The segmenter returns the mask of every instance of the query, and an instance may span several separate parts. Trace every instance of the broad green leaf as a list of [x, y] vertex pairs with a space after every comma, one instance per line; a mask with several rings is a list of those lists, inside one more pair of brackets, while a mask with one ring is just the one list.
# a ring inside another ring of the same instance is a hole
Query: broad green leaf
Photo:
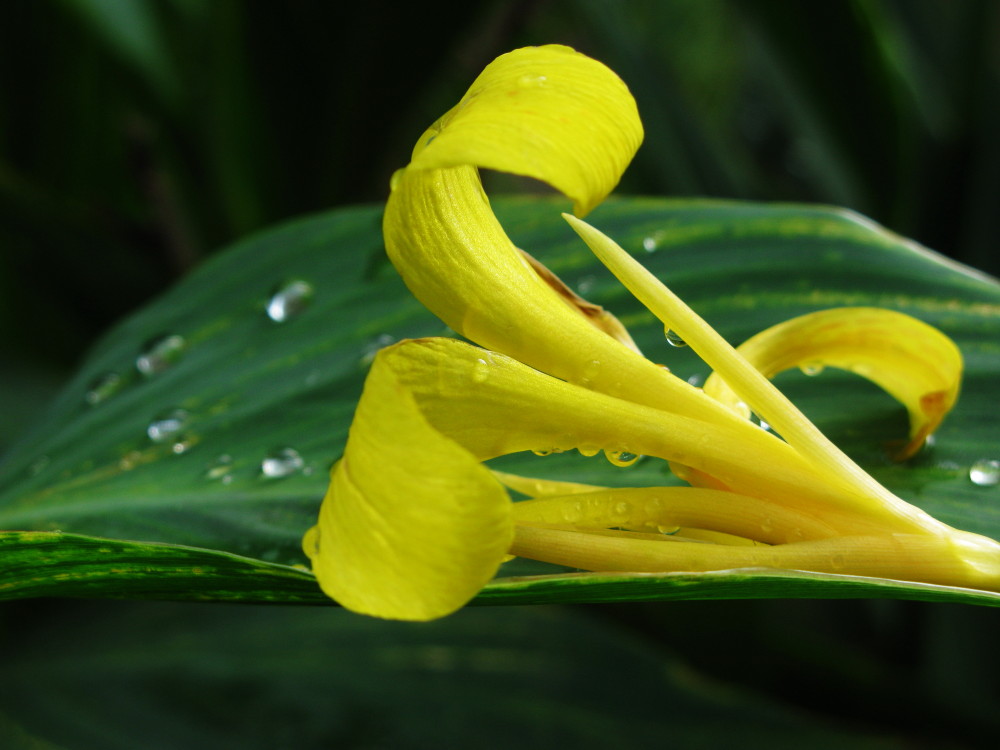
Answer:
[[[404, 337], [443, 334], [443, 326], [412, 299], [382, 256], [379, 208], [360, 206], [305, 219], [246, 240], [212, 260], [171, 291], [109, 332], [36, 427], [10, 452], [0, 471], [0, 529], [65, 533], [7, 536], [11, 556], [0, 595], [186, 596], [261, 601], [311, 599], [309, 574], [289, 566], [305, 563], [298, 541], [315, 516], [331, 463], [339, 456], [368, 362], [379, 346]], [[733, 343], [799, 313], [839, 305], [875, 305], [901, 310], [941, 328], [956, 340], [966, 357], [966, 379], [959, 403], [930, 446], [906, 464], [892, 465], [883, 446], [906, 435], [906, 411], [878, 389], [847, 373], [785, 374], [777, 382], [820, 426], [879, 479], [910, 501], [958, 527], [1000, 538], [1000, 486], [975, 484], [968, 475], [975, 462], [1000, 458], [994, 413], [1000, 363], [1000, 284], [973, 271], [957, 266], [850, 213], [824, 207], [630, 198], [611, 202], [592, 214], [593, 223], [636, 254]], [[910, 584], [776, 571], [646, 576], [579, 575], [517, 560], [479, 598], [489, 603], [779, 596], [881, 596], [1000, 604], [1000, 596]], [[619, 314], [647, 355], [685, 377], [704, 378], [708, 370], [691, 352], [666, 346], [661, 327], [596, 262], [557, 214], [564, 205], [550, 199], [496, 200], [498, 213], [517, 244], [537, 254], [579, 292]], [[504, 470], [620, 486], [671, 482], [662, 461], [645, 460], [630, 469], [617, 469], [599, 457], [523, 455], [498, 461]], [[299, 311], [276, 323], [267, 314], [269, 299], [280, 288], [307, 291]], [[158, 372], [143, 375], [136, 360], [156, 340], [175, 343]], [[161, 585], [150, 576], [160, 570], [185, 586]], [[58, 572], [38, 563], [58, 560]], [[88, 537], [134, 542], [112, 544]]]
[[[827, 715], [806, 713], [743, 688], [714, 681], [662, 647], [653, 636], [578, 611], [556, 608], [512, 608], [500, 611], [467, 610], [445, 620], [419, 626], [377, 621], [330, 608], [205, 607], [156, 603], [112, 603], [100, 609], [62, 605], [61, 616], [45, 619], [30, 633], [14, 622], [0, 651], [6, 677], [0, 684], [0, 742], [6, 748], [101, 748], [105, 750], [210, 750], [475, 747], [484, 749], [571, 747], [678, 747], [867, 748], [895, 747], [887, 731], [838, 726], [835, 703]], [[19, 635], [32, 635], [26, 646]]]

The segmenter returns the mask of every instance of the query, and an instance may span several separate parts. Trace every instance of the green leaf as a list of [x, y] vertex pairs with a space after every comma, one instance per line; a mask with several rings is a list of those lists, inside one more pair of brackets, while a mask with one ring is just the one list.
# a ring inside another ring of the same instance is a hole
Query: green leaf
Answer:
[[330, 608], [213, 607], [211, 612], [189, 605], [111, 603], [101, 609], [62, 605], [58, 617], [46, 617], [31, 630], [11, 617], [10, 638], [0, 649], [5, 678], [0, 684], [0, 740], [5, 748], [191, 749], [232, 750], [387, 747], [574, 748], [661, 747], [665, 738], [681, 747], [727, 746], [737, 736], [741, 747], [794, 748], [887, 748], [886, 731], [838, 727], [835, 705], [827, 715], [806, 714], [776, 700], [712, 680], [660, 646], [652, 636], [566, 609], [547, 608], [465, 611], [443, 621], [420, 625], [374, 621]]
[[[313, 521], [325, 489], [327, 469], [340, 454], [368, 363], [377, 348], [399, 338], [447, 333], [410, 295], [383, 257], [378, 207], [354, 207], [299, 221], [240, 242], [108, 334], [39, 423], [8, 455], [0, 473], [0, 529], [52, 532], [5, 536], [10, 551], [0, 596], [70, 595], [240, 599], [250, 601], [321, 600], [308, 574], [289, 566], [305, 563], [298, 541]], [[772, 324], [807, 311], [839, 305], [876, 305], [902, 310], [941, 328], [957, 341], [967, 360], [963, 395], [932, 446], [904, 465], [893, 465], [883, 446], [906, 433], [905, 410], [875, 387], [847, 373], [785, 374], [778, 383], [815, 421], [869, 471], [906, 499], [958, 527], [1000, 538], [1000, 486], [979, 486], [968, 479], [973, 462], [1000, 458], [993, 415], [1000, 362], [1000, 285], [845, 211], [821, 207], [632, 198], [610, 202], [592, 215], [593, 222], [638, 256], [734, 344]], [[782, 596], [892, 597], [999, 604], [999, 595], [887, 581], [774, 571], [644, 576], [583, 575], [517, 561], [480, 595], [483, 603]], [[666, 347], [659, 324], [605, 272], [557, 215], [564, 204], [548, 199], [496, 200], [497, 211], [516, 243], [541, 257], [574, 288], [622, 317], [647, 355], [684, 377], [704, 378], [708, 369], [689, 351]], [[671, 483], [663, 462], [648, 460], [622, 470], [599, 458], [518, 454], [498, 462], [505, 470], [612, 485]], [[267, 315], [269, 298], [279, 288], [306, 290], [300, 311], [277, 323]], [[161, 354], [160, 371], [144, 376], [135, 365], [151, 341], [172, 343]]]

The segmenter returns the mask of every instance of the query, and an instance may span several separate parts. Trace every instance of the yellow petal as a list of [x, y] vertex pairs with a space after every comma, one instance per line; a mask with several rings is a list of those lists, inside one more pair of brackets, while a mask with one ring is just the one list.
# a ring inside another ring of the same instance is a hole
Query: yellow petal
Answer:
[[[727, 422], [726, 410], [697, 390], [639, 355], [627, 334], [612, 317], [567, 292], [565, 286], [513, 245], [491, 210], [474, 164], [528, 174], [551, 182], [581, 203], [593, 204], [612, 188], [641, 140], [641, 128], [631, 95], [613, 72], [597, 62], [563, 47], [523, 49], [501, 58], [484, 72], [461, 104], [436, 124], [415, 151], [414, 162], [394, 176], [383, 225], [388, 255], [415, 296], [452, 329], [490, 350], [505, 353], [539, 370], [586, 387], [717, 422]], [[545, 76], [544, 86], [522, 86], [522, 77], [534, 75]]]
[[564, 525], [581, 529], [618, 527], [643, 531], [672, 531], [679, 526], [706, 529], [773, 544], [824, 538], [837, 535], [840, 528], [852, 528], [853, 521], [845, 516], [837, 517], [830, 513], [811, 515], [799, 509], [792, 509], [764, 500], [716, 490], [687, 487], [603, 488], [590, 492], [517, 502], [512, 505], [512, 516], [516, 523]]
[[613, 189], [642, 141], [643, 133], [635, 103], [625, 84], [606, 66], [567, 47], [552, 45], [522, 48], [499, 57], [486, 67], [459, 103], [428, 130], [417, 143], [409, 169], [434, 169], [473, 165], [534, 178], [548, 183], [573, 200], [578, 215], [585, 215]]
[[569, 495], [581, 493], [589, 493], [601, 490], [606, 488], [598, 486], [565, 481], [525, 477], [504, 472], [493, 470], [493, 475], [505, 486], [515, 491], [532, 498]]
[[[635, 296], [669, 329], [678, 333], [704, 361], [724, 378], [745, 403], [777, 430], [799, 455], [805, 458], [822, 479], [834, 485], [848, 484], [860, 497], [866, 497], [870, 512], [880, 515], [884, 512], [902, 518], [931, 533], [939, 533], [944, 525], [892, 494], [842, 452], [749, 362], [674, 293], [611, 239], [581, 219], [562, 214], [596, 255]], [[739, 491], [725, 476], [682, 460], [677, 462], [699, 470]]]
[[[938, 330], [912, 317], [896, 311], [874, 308], [838, 308], [804, 315], [769, 328], [742, 344], [737, 351], [765, 376], [771, 378], [783, 371], [797, 367], [808, 371], [830, 366], [852, 371], [878, 384], [907, 408], [910, 421], [909, 440], [896, 456], [902, 460], [914, 454], [954, 405], [958, 395], [962, 372], [962, 356], [953, 341]], [[704, 392], [736, 409], [740, 399], [719, 375], [713, 373], [705, 383]]]
[[508, 239], [490, 208], [472, 167], [426, 171], [401, 170], [387, 206], [384, 224], [386, 244], [391, 258], [412, 292], [451, 328], [488, 349], [505, 354], [553, 376], [593, 389], [678, 413], [720, 423], [733, 422], [729, 409], [645, 358], [618, 339], [597, 329], [538, 273]]
[[400, 385], [381, 352], [375, 359], [356, 412], [343, 458], [334, 468], [316, 529], [303, 541], [322, 589], [345, 607], [358, 612], [392, 619], [425, 620], [447, 615], [464, 605], [491, 579], [507, 551], [512, 535], [508, 496], [500, 484], [472, 455], [428, 424], [405, 387]]
[[911, 534], [837, 537], [769, 546], [736, 546], [690, 542], [674, 543], [517, 524], [511, 551], [518, 556], [599, 571], [655, 572], [724, 570], [761, 567], [874, 577], [992, 590], [1000, 589], [1000, 544], [990, 539], [955, 531], [948, 535]]
[[871, 503], [870, 498], [814, 469], [811, 463], [775, 436], [737, 418], [729, 425], [716, 425], [584, 389], [540, 373], [511, 358], [450, 339], [408, 341], [385, 350], [378, 356], [392, 369], [400, 385], [409, 389], [423, 417], [437, 430], [463, 446], [480, 461], [518, 451], [583, 449], [617, 451], [654, 456], [692, 467], [719, 479], [734, 491], [792, 507], [824, 509], [834, 512], [850, 509], [865, 528], [874, 522], [884, 529], [903, 531], [941, 526], [920, 511], [907, 504], [901, 511]]

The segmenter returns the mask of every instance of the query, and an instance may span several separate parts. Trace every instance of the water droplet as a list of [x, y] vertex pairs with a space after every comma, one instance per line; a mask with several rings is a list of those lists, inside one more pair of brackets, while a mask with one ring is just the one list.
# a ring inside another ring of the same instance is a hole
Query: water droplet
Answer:
[[815, 376], [821, 373], [824, 369], [824, 364], [816, 362], [802, 364], [800, 367], [801, 372], [808, 376]]
[[657, 525], [656, 527], [659, 532], [665, 535], [671, 536], [677, 534], [680, 530], [680, 526], [670, 525]]
[[483, 383], [489, 378], [489, 365], [485, 359], [479, 358], [473, 366], [472, 373], [472, 380], [476, 383]]
[[651, 236], [646, 236], [642, 241], [642, 246], [644, 250], [648, 253], [654, 252], [657, 248], [658, 244], [656, 239]]
[[696, 373], [688, 377], [686, 382], [691, 385], [696, 387], [700, 387], [704, 382], [704, 376]]
[[579, 383], [585, 387], [591, 384], [600, 371], [601, 367], [601, 361], [594, 359], [585, 363], [581, 371]]
[[546, 449], [534, 449], [531, 451], [534, 455], [539, 456], [547, 456], [552, 454], [556, 451], [550, 448]]
[[142, 454], [138, 451], [133, 450], [125, 454], [119, 461], [118, 465], [120, 470], [125, 471], [129, 471], [139, 464], [142, 458]]
[[995, 486], [1000, 483], [1000, 460], [990, 459], [982, 459], [973, 463], [969, 470], [969, 477], [972, 482], [979, 486]]
[[597, 446], [591, 445], [581, 445], [576, 448], [580, 454], [586, 457], [591, 457], [595, 456], [599, 453], [601, 449]]
[[298, 452], [290, 448], [284, 448], [268, 454], [261, 462], [261, 472], [264, 477], [271, 478], [281, 478], [289, 476], [299, 471], [304, 466], [304, 461]]
[[87, 403], [93, 406], [103, 402], [120, 391], [124, 383], [122, 377], [116, 372], [107, 372], [93, 380], [90, 384], [84, 398]]
[[296, 279], [287, 282], [273, 291], [266, 308], [266, 313], [271, 320], [277, 323], [283, 323], [298, 315], [308, 308], [311, 303], [315, 293], [312, 285], [302, 279]]
[[170, 367], [178, 361], [186, 346], [185, 340], [182, 336], [174, 334], [160, 336], [148, 342], [138, 357], [135, 362], [136, 369], [145, 376], [151, 376], [162, 372]]
[[616, 466], [621, 467], [631, 466], [639, 460], [640, 455], [626, 451], [613, 451], [605, 450], [604, 453], [609, 462]]
[[384, 333], [378, 336], [366, 344], [362, 351], [361, 364], [366, 366], [371, 364], [377, 354], [381, 349], [393, 344], [396, 340], [392, 335]]
[[593, 291], [596, 283], [595, 277], [589, 275], [582, 278], [577, 284], [577, 291], [579, 294], [584, 296]]
[[164, 443], [175, 439], [187, 425], [190, 416], [188, 412], [182, 409], [173, 409], [156, 416], [149, 424], [146, 431], [150, 440], [155, 443]]
[[519, 77], [518, 84], [522, 87], [536, 87], [545, 86], [547, 83], [547, 77], [543, 75], [530, 74], [526, 74]]
[[668, 344], [674, 347], [678, 347], [678, 348], [687, 346], [687, 343], [679, 335], [669, 328], [665, 328], [665, 334]]
[[194, 446], [197, 441], [191, 437], [185, 436], [173, 443], [171, 447], [172, 452], [176, 455], [180, 455], [188, 451], [192, 447]]
[[215, 459], [206, 469], [204, 474], [205, 478], [214, 481], [219, 481], [223, 484], [228, 484], [232, 482], [233, 460], [232, 455], [226, 454], [222, 454]]

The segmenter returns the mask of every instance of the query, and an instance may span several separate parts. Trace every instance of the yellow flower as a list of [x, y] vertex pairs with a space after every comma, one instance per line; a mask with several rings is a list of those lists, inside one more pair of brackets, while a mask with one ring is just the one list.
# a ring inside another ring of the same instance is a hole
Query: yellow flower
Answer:
[[[950, 528], [890, 493], [831, 444], [767, 379], [786, 368], [830, 365], [852, 369], [874, 380], [906, 405], [911, 417], [911, 435], [900, 456], [916, 451], [957, 398], [962, 359], [953, 343], [937, 330], [899, 313], [873, 309], [839, 309], [803, 316], [752, 338], [738, 352], [609, 238], [576, 217], [565, 217], [599, 258], [673, 333], [682, 337], [715, 371], [702, 391], [643, 357], [616, 318], [576, 296], [540, 264], [513, 246], [495, 218], [479, 182], [477, 165], [543, 180], [572, 198], [578, 216], [588, 212], [612, 190], [643, 138], [635, 103], [623, 83], [606, 67], [563, 46], [518, 49], [490, 63], [460, 102], [420, 137], [409, 165], [395, 174], [383, 224], [388, 253], [411, 291], [450, 327], [479, 346], [452, 339], [408, 340], [380, 352], [370, 370], [342, 459], [334, 468], [317, 524], [302, 541], [322, 589], [348, 609], [381, 617], [421, 620], [444, 616], [472, 599], [510, 554], [597, 571], [694, 571], [765, 567], [872, 576], [988, 589], [1000, 589], [1000, 543]], [[482, 462], [511, 452], [572, 450], [591, 455], [603, 450], [616, 463], [627, 466], [640, 454], [664, 458], [691, 487], [612, 489], [493, 473]], [[749, 419], [751, 411], [776, 431], [763, 430]], [[535, 499], [512, 502], [507, 487]]]

